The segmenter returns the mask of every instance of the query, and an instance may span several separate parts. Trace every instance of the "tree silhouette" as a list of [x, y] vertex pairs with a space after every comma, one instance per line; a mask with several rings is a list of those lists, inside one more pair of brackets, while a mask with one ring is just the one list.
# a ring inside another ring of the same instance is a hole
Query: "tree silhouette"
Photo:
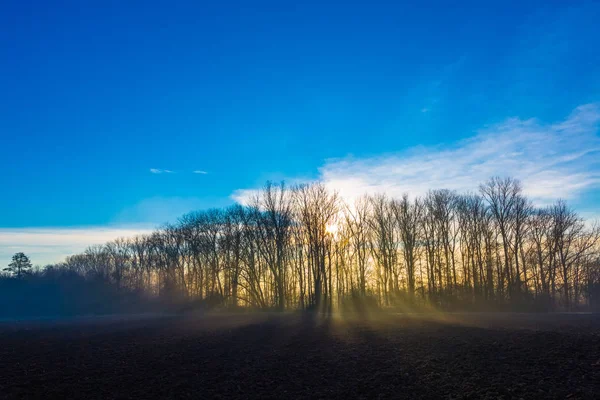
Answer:
[[[291, 187], [269, 183], [252, 198], [248, 205], [190, 212], [173, 224], [163, 226], [150, 235], [118, 239], [69, 257], [54, 267], [101, 286], [108, 293], [139, 293], [171, 305], [185, 302], [210, 307], [247, 307], [265, 309], [311, 309], [325, 311], [354, 304], [419, 310], [422, 306], [451, 310], [572, 310], [599, 307], [600, 300], [600, 226], [584, 220], [562, 201], [542, 209], [533, 206], [516, 179], [495, 177], [482, 185], [478, 193], [460, 193], [445, 189], [431, 190], [422, 197], [411, 198], [408, 194], [397, 199], [385, 194], [365, 195], [349, 205], [335, 192], [319, 182]], [[32, 265], [23, 253], [17, 253], [7, 271], [18, 278], [28, 272]]]
[[27, 274], [29, 274], [31, 269], [32, 265], [28, 257], [22, 252], [19, 252], [12, 256], [12, 262], [3, 270], [12, 274], [18, 278], [20, 278]]

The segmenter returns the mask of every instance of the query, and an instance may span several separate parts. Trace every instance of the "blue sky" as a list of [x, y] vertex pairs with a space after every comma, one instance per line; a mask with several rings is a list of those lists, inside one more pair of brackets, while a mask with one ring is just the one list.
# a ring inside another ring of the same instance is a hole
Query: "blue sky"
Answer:
[[191, 209], [226, 205], [243, 199], [268, 179], [295, 181], [322, 180], [349, 199], [365, 191], [422, 193], [425, 188], [475, 189], [480, 181], [493, 174], [515, 174], [540, 205], [562, 196], [585, 215], [595, 215], [600, 198], [598, 161], [600, 108], [600, 3], [591, 1], [533, 2], [465, 2], [448, 7], [447, 2], [294, 2], [24, 1], [2, 1], [0, 16], [0, 134], [3, 153], [0, 177], [0, 261], [23, 247], [35, 256], [33, 262], [56, 260], [95, 241], [139, 231], [173, 219]]

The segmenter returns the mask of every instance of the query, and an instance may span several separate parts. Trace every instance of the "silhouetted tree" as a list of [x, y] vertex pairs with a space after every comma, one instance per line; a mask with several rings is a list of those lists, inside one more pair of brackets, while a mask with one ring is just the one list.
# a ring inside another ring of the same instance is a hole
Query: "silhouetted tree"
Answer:
[[29, 274], [31, 270], [32, 265], [28, 257], [22, 252], [17, 252], [19, 253], [14, 254], [12, 258], [12, 262], [7, 266], [9, 267], [2, 269], [8, 272], [18, 278], [22, 278], [25, 275]]
[[[536, 209], [523, 193], [519, 181], [495, 177], [481, 186], [479, 194], [460, 194], [444, 189], [431, 190], [422, 199], [390, 198], [384, 194], [366, 195], [350, 205], [343, 205], [337, 194], [319, 183], [289, 187], [268, 183], [248, 205], [192, 212], [148, 235], [117, 239], [106, 244], [92, 246], [47, 270], [55, 290], [70, 290], [69, 301], [97, 309], [115, 310], [109, 306], [135, 292], [169, 305], [200, 304], [207, 307], [310, 308], [328, 311], [348, 300], [385, 306], [403, 306], [405, 292], [411, 307], [426, 303], [447, 309], [461, 307], [557, 308], [570, 310], [582, 306], [593, 308], [600, 304], [600, 228], [585, 221], [562, 201], [546, 208]], [[22, 278], [32, 267], [25, 254], [17, 253], [5, 271]], [[10, 287], [28, 285], [29, 280], [4, 279]], [[86, 290], [94, 301], [84, 300]]]

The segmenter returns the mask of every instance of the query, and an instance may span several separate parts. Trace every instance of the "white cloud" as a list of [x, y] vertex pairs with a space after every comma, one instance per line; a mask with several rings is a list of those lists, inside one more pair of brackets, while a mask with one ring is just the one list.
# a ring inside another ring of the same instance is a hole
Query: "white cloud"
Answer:
[[209, 173], [208, 172], [201, 170], [194, 170], [193, 173], [196, 174], [201, 174], [205, 175]]
[[[233, 192], [230, 196], [231, 199], [237, 203], [243, 205], [250, 205], [252, 202], [260, 192], [261, 189], [255, 188], [253, 189], [238, 189]], [[279, 179], [270, 179], [270, 181], [276, 184], [284, 181], [286, 187], [290, 187], [301, 184], [305, 184], [315, 182], [315, 180], [301, 177], [297, 177], [286, 179], [281, 179], [279, 176]]]
[[43, 228], [0, 228], [0, 268], [4, 264], [8, 264], [13, 254], [17, 252], [23, 252], [28, 255], [34, 265], [43, 265], [63, 261], [66, 256], [82, 252], [90, 245], [102, 244], [120, 237], [130, 237], [140, 234], [146, 234], [152, 231], [151, 227], [134, 225], [127, 227], [111, 227]]
[[236, 202], [242, 205], [246, 206], [250, 205], [252, 201], [260, 190], [256, 189], [237, 189], [232, 193], [230, 197]]
[[154, 174], [170, 173], [174, 173], [175, 172], [167, 169], [160, 169], [152, 168], [151, 167], [150, 172]]
[[[327, 160], [319, 170], [319, 180], [331, 189], [336, 190], [349, 202], [365, 193], [384, 192], [392, 196], [400, 196], [404, 193], [414, 196], [424, 195], [429, 189], [444, 188], [465, 192], [477, 190], [479, 184], [496, 175], [516, 177], [522, 181], [525, 192], [538, 204], [545, 204], [559, 198], [574, 199], [585, 191], [600, 185], [600, 163], [597, 156], [600, 151], [600, 139], [597, 134], [600, 120], [600, 105], [588, 104], [576, 108], [565, 120], [553, 123], [544, 123], [534, 119], [524, 120], [517, 118], [510, 118], [499, 124], [486, 127], [472, 137], [449, 146], [411, 149], [400, 153], [364, 158], [347, 157], [342, 159]], [[234, 192], [231, 197], [244, 204], [255, 191], [243, 189]]]

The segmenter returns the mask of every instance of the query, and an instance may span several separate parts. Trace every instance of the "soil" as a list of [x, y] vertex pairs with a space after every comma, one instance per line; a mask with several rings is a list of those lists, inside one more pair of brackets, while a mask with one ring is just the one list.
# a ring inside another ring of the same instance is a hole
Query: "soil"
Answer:
[[0, 322], [0, 398], [67, 398], [90, 399], [193, 398], [365, 398], [469, 398], [473, 399], [600, 398], [600, 314], [455, 314], [334, 316], [325, 318], [310, 314], [234, 314], [230, 315], [176, 316], [97, 317], [74, 319]]

